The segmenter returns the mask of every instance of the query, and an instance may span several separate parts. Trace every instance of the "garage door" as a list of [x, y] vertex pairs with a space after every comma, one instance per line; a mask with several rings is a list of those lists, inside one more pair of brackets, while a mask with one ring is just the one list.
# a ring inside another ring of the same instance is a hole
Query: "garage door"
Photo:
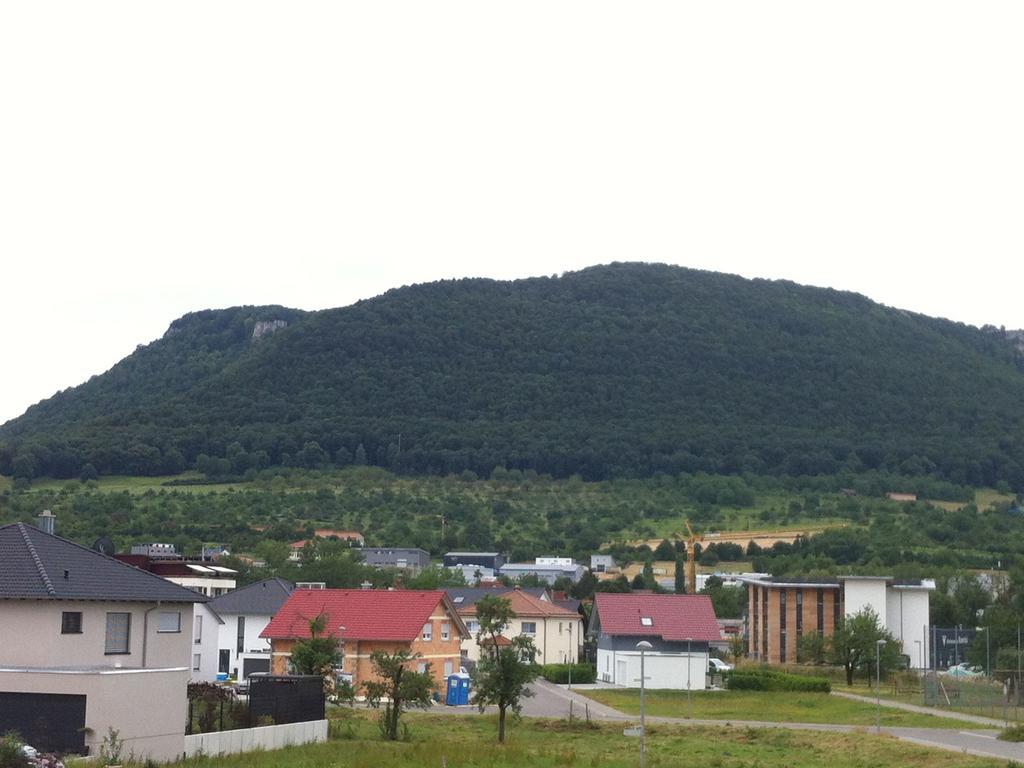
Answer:
[[85, 753], [85, 735], [86, 695], [0, 692], [0, 734], [15, 730], [24, 741], [42, 752]]
[[243, 660], [243, 678], [247, 678], [254, 673], [270, 673], [270, 658], [247, 658]]

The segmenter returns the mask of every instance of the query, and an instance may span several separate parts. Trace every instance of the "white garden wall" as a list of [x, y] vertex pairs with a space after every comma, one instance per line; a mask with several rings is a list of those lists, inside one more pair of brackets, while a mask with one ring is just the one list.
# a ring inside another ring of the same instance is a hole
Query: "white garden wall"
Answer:
[[190, 735], [185, 736], [185, 756], [190, 757], [197, 755], [216, 755], [241, 753], [259, 750], [276, 750], [287, 746], [328, 741], [328, 720], [313, 721]]

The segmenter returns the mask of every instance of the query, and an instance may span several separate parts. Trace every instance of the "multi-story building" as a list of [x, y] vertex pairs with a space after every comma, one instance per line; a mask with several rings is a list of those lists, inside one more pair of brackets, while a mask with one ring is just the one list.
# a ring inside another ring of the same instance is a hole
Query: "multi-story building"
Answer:
[[537, 557], [534, 563], [506, 563], [500, 569], [500, 575], [513, 579], [526, 575], [531, 575], [550, 584], [563, 577], [570, 579], [574, 583], [578, 582], [585, 572], [585, 568], [570, 558], [552, 557]]
[[169, 581], [197, 592], [208, 597], [216, 597], [227, 593], [235, 588], [237, 571], [217, 564], [211, 560], [187, 558], [176, 552], [174, 546], [169, 544], [152, 543], [132, 546], [130, 554], [114, 555], [118, 560], [154, 574]]
[[833, 579], [780, 579], [758, 576], [741, 579], [748, 589], [748, 653], [750, 657], [770, 663], [796, 663], [798, 642], [805, 633], [816, 632], [826, 637], [831, 636], [842, 619], [870, 608], [878, 617], [880, 623], [900, 641], [903, 654], [911, 667], [923, 668], [929, 657], [929, 593], [936, 587], [933, 580], [897, 580], [890, 577], [846, 576]]
[[362, 555], [366, 564], [374, 567], [391, 568], [396, 568], [410, 571], [414, 574], [430, 566], [430, 556], [428, 552], [419, 548], [379, 547], [365, 547], [358, 550]]

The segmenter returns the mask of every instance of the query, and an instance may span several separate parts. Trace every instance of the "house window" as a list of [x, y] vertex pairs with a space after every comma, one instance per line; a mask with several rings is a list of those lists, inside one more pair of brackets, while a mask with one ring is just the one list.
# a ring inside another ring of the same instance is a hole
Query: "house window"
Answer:
[[461, 595], [459, 595], [454, 598], [453, 602], [456, 604], [460, 604], [464, 602], [465, 597]]
[[446, 622], [441, 624], [441, 640], [446, 641], [450, 640], [450, 624]]
[[82, 634], [82, 612], [62, 612], [61, 634]]
[[653, 621], [652, 617], [642, 616], [641, 615], [640, 620], [641, 625], [645, 627], [649, 627], [653, 626]]
[[780, 628], [784, 631], [787, 627], [787, 591], [783, 589], [784, 590], [780, 590]]
[[244, 652], [245, 626], [245, 616], [239, 616], [237, 620], [236, 651], [239, 655]]
[[181, 616], [180, 612], [162, 612], [159, 614], [158, 633], [179, 633], [181, 630]]
[[796, 593], [796, 632], [797, 638], [801, 637], [803, 628], [803, 590], [798, 590]]
[[524, 635], [532, 636], [536, 634], [536, 622], [522, 622], [521, 628], [521, 633]]
[[452, 675], [454, 671], [454, 664], [450, 661], [446, 661], [444, 664], [444, 673], [445, 677]]
[[468, 622], [468, 630], [474, 634], [480, 631], [480, 625], [478, 621], [472, 620]]
[[819, 633], [823, 633], [824, 629], [824, 588], [817, 588], [817, 628]]
[[786, 646], [787, 640], [787, 633], [785, 629], [780, 632], [780, 663], [785, 664], [787, 660], [787, 652]]
[[563, 632], [563, 623], [561, 622], [559, 622], [558, 626], [558, 630], [559, 634], [562, 634]]
[[428, 662], [419, 662], [417, 666], [417, 671], [422, 674], [427, 673]]
[[195, 637], [194, 641], [196, 644], [200, 644], [202, 640], [203, 615], [200, 614], [195, 616], [194, 622], [195, 624]]
[[428, 622], [423, 625], [422, 634], [422, 640], [427, 641], [432, 641], [432, 623]]
[[192, 668], [194, 672], [198, 672], [200, 670], [201, 662], [201, 654], [193, 654], [193, 664]]
[[106, 619], [105, 654], [109, 655], [130, 653], [130, 632], [131, 614], [124, 612], [107, 612]]

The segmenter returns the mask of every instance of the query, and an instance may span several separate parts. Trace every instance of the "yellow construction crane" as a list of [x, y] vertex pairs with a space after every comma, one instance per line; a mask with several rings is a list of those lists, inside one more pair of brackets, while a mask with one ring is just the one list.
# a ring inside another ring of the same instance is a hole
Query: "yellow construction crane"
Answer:
[[696, 594], [696, 566], [695, 545], [701, 541], [701, 537], [695, 534], [687, 518], [685, 522], [686, 528], [689, 535], [686, 539], [687, 554], [686, 571], [686, 588], [687, 594]]

